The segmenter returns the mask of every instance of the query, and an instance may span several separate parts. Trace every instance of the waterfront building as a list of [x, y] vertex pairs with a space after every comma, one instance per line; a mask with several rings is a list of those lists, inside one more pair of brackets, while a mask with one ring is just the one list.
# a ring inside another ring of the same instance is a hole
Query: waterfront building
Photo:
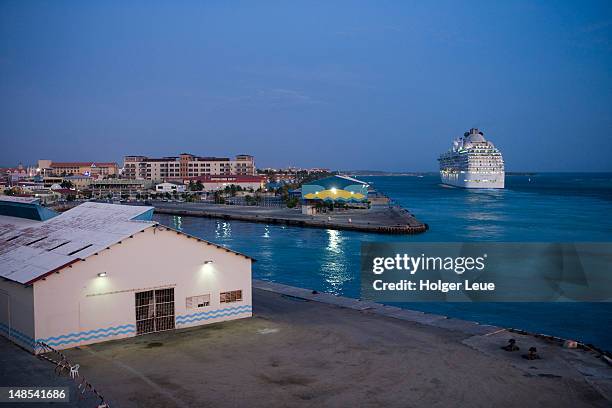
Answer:
[[99, 177], [114, 176], [119, 175], [119, 169], [117, 163], [111, 162], [54, 162], [50, 160], [38, 160], [38, 166], [39, 172], [45, 175], [63, 176], [78, 175], [82, 175]]
[[37, 344], [43, 342], [57, 349], [61, 349], [110, 340], [246, 317], [252, 315], [251, 280], [251, 257], [151, 222], [153, 207], [129, 206], [87, 202], [58, 215], [40, 206], [36, 200], [22, 200], [8, 197], [0, 199], [0, 288], [0, 334], [34, 353], [43, 351]]
[[505, 182], [505, 176], [504, 163], [501, 152], [489, 141], [485, 139], [483, 132], [473, 127], [460, 138], [454, 140], [452, 147], [439, 157], [441, 182], [448, 185], [466, 188], [504, 188]]
[[212, 191], [225, 189], [227, 187], [233, 185], [248, 190], [253, 190], [264, 189], [267, 181], [267, 177], [252, 175], [221, 175], [215, 176], [203, 175], [205, 176], [189, 177], [184, 179], [184, 183], [188, 184], [191, 182], [196, 183], [199, 181], [202, 185], [204, 191]]
[[11, 168], [4, 168], [0, 169], [0, 176], [6, 184], [12, 185], [18, 183], [19, 181], [33, 176], [32, 169], [31, 167], [26, 168], [20, 163], [17, 167]]
[[253, 156], [241, 154], [236, 156], [234, 160], [223, 157], [200, 157], [187, 153], [183, 153], [176, 157], [151, 158], [144, 156], [125, 156], [124, 161], [124, 178], [133, 179], [151, 180], [157, 182], [169, 180], [180, 180], [189, 177], [227, 175], [244, 175], [246, 176], [255, 174], [255, 164]]
[[155, 191], [158, 193], [181, 193], [186, 191], [186, 187], [184, 184], [169, 182], [166, 182], [158, 184], [155, 187]]
[[33, 179], [35, 180], [42, 180], [43, 186], [49, 188], [52, 186], [56, 184], [61, 184], [67, 177], [50, 176], [38, 177], [38, 176]]
[[[77, 175], [70, 176], [64, 177], [62, 181], [65, 180], [70, 182], [74, 188], [78, 190], [82, 190], [89, 189], [92, 182], [96, 179], [91, 176]], [[60, 183], [61, 185], [61, 180]]]
[[100, 179], [90, 181], [90, 189], [93, 197], [98, 198], [105, 198], [110, 195], [117, 196], [127, 195], [130, 196], [134, 196], [139, 193], [145, 193], [148, 189], [152, 187], [152, 183], [145, 180], [112, 179]]
[[302, 184], [300, 191], [302, 202], [301, 209], [303, 214], [310, 215], [316, 214], [318, 206], [317, 204], [324, 203], [332, 204], [340, 203], [345, 204], [349, 203], [361, 207], [365, 206], [368, 201], [368, 184], [364, 182], [348, 176], [340, 175], [335, 175]]
[[340, 175], [335, 175], [303, 184], [301, 188], [301, 196], [303, 200], [332, 202], [330, 203], [341, 202], [366, 202], [368, 198], [368, 184], [364, 182], [348, 176]]

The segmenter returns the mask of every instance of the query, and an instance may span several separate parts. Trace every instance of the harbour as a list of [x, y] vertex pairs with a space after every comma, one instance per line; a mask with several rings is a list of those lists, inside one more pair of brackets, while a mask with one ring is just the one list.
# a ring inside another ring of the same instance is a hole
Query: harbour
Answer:
[[277, 224], [293, 226], [355, 231], [385, 234], [418, 234], [427, 231], [427, 224], [423, 223], [418, 220], [406, 210], [398, 206], [377, 206], [370, 209], [346, 210], [340, 210], [322, 214], [310, 215], [302, 214], [299, 210], [286, 208], [273, 208], [250, 206], [235, 206], [195, 203], [178, 203], [152, 202], [156, 213], [169, 215], [213, 218], [270, 224]]
[[68, 2], [1, 2], [4, 42], [0, 42], [1, 114], [0, 191], [0, 405], [23, 406], [33, 403], [80, 408], [253, 407], [337, 408], [506, 407], [611, 407], [612, 395], [612, 170], [608, 146], [612, 127], [611, 7], [601, 0], [573, 4], [509, 2], [456, 3], [348, 2]]
[[[392, 242], [406, 239], [431, 242], [466, 242], [482, 240], [501, 242], [563, 242], [586, 241], [608, 242], [612, 221], [607, 215], [612, 199], [612, 174], [548, 173], [525, 176], [508, 176], [505, 190], [444, 189], [440, 185], [439, 176], [433, 173], [422, 177], [400, 176], [362, 177], [376, 188], [388, 194], [396, 203], [410, 209], [418, 219], [426, 219], [430, 229], [423, 234], [405, 236], [372, 234], [357, 231], [310, 228], [209, 218], [156, 214], [154, 220], [217, 242], [239, 251], [246, 251], [257, 259], [253, 269], [255, 278], [351, 297], [359, 297], [359, 258], [361, 242]], [[611, 303], [542, 303], [532, 304], [510, 303], [499, 304], [449, 303], [426, 303], [395, 304], [400, 307], [507, 327], [515, 327], [535, 332], [577, 339], [608, 350], [612, 349], [612, 333], [602, 328], [607, 325], [612, 309]]]

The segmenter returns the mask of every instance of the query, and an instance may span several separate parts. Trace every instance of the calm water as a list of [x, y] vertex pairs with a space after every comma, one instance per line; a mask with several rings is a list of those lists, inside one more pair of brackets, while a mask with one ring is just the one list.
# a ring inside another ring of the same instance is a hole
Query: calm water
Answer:
[[[359, 298], [359, 267], [360, 243], [364, 241], [458, 241], [537, 241], [541, 242], [612, 241], [612, 173], [602, 174], [542, 174], [534, 176], [507, 176], [505, 190], [478, 191], [442, 187], [436, 174], [422, 177], [362, 177], [430, 225], [430, 231], [420, 235], [399, 237], [343, 231], [289, 227], [209, 219], [155, 215], [159, 222], [250, 255], [258, 260], [254, 265], [254, 277]], [[487, 303], [412, 303], [401, 306], [465, 319], [578, 339], [612, 351], [612, 303]]]

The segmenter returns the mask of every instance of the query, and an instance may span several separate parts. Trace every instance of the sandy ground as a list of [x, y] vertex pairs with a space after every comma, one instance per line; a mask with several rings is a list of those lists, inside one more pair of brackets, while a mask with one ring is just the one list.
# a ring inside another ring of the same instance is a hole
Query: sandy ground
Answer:
[[[548, 375], [539, 377], [462, 342], [470, 339], [470, 335], [310, 301], [306, 301], [256, 289], [254, 293], [254, 317], [173, 332], [161, 333], [67, 350], [68, 359], [81, 364], [81, 373], [117, 407], [344, 407], [348, 406], [371, 407], [491, 407], [553, 407], [611, 406], [609, 402], [580, 376]], [[0, 377], [2, 385], [17, 378], [26, 360], [21, 353], [19, 361], [10, 362], [10, 355], [22, 351], [3, 341], [0, 345], [3, 366]], [[44, 384], [45, 378], [54, 379], [53, 370], [34, 357], [23, 354], [41, 366], [29, 379]]]

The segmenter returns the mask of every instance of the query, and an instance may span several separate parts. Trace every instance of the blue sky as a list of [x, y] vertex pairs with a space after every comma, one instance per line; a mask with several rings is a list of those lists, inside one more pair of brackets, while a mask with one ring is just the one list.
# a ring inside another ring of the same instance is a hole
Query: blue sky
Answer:
[[125, 154], [170, 155], [186, 151], [202, 155], [255, 154], [258, 166], [320, 166], [343, 169], [436, 170], [436, 157], [469, 127], [480, 127], [504, 153], [508, 170], [561, 171], [612, 171], [612, 2], [481, 1], [261, 2], [129, 2], [1, 1], [0, 8], [0, 164], [31, 163], [38, 159], [120, 161]]

